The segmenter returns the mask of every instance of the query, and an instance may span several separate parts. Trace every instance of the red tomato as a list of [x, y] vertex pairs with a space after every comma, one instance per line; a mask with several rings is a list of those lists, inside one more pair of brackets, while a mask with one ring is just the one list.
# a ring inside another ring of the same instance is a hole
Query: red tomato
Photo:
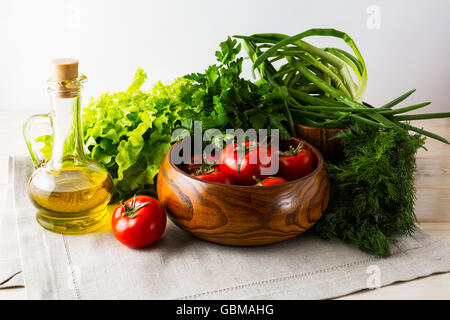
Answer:
[[[265, 154], [270, 157], [270, 150], [266, 146], [260, 145], [254, 141], [249, 141], [239, 145], [236, 143], [227, 145], [223, 150], [220, 156], [219, 165], [220, 170], [232, 178], [236, 184], [246, 185], [250, 185], [254, 184], [253, 176], [261, 178], [261, 172], [262, 162], [258, 154], [259, 154], [261, 148], [267, 148]], [[250, 163], [252, 159], [256, 159], [255, 163]], [[264, 164], [265, 167], [271, 164]], [[239, 155], [241, 155], [241, 159], [239, 159]]]
[[313, 156], [312, 156], [311, 152], [303, 148], [303, 144], [299, 144], [295, 150], [291, 145], [290, 151], [286, 152], [280, 152], [279, 157], [279, 168], [278, 175], [284, 178], [288, 181], [298, 179], [307, 175], [314, 170], [315, 165]]
[[213, 172], [202, 174], [197, 175], [194, 173], [192, 173], [191, 176], [207, 181], [230, 185], [234, 184], [233, 179], [229, 176], [222, 172], [217, 170], [211, 171]]
[[166, 216], [164, 210], [158, 201], [152, 197], [140, 195], [129, 199], [117, 207], [112, 217], [112, 228], [116, 239], [126, 246], [133, 248], [140, 248], [145, 247], [153, 243], [160, 238], [164, 231], [166, 226]]
[[285, 183], [288, 181], [280, 177], [269, 177], [263, 180], [255, 179], [257, 182], [256, 186], [263, 186], [274, 185], [278, 184]]

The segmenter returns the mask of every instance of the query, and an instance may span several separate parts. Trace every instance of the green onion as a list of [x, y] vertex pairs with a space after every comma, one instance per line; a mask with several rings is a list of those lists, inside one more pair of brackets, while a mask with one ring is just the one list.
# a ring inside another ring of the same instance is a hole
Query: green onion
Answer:
[[[362, 103], [367, 81], [367, 74], [365, 62], [355, 43], [346, 33], [333, 29], [310, 29], [293, 36], [276, 33], [264, 33], [247, 36], [234, 36], [243, 40], [244, 46], [250, 59], [253, 63], [252, 72], [257, 70], [261, 80], [267, 82], [276, 90], [283, 90], [282, 96], [284, 111], [292, 134], [295, 134], [293, 122], [320, 127], [329, 127], [344, 128], [350, 126], [355, 122], [379, 128], [389, 128], [406, 134], [408, 130], [414, 131], [435, 139], [446, 142], [442, 137], [421, 129], [406, 125], [401, 121], [450, 117], [450, 113], [445, 113], [402, 115], [403, 113], [422, 108], [431, 103], [427, 102], [399, 108], [392, 109], [411, 95], [416, 89], [407, 92], [378, 108], [368, 107]], [[341, 39], [350, 47], [351, 51], [329, 47], [321, 49], [309, 43], [305, 39], [312, 36], [329, 37]], [[356, 84], [349, 70], [352, 70], [357, 79]], [[273, 62], [281, 65], [277, 68], [274, 67]]]
[[399, 116], [395, 116], [395, 119], [398, 121], [403, 121], [408, 120], [406, 121], [415, 120], [433, 119], [440, 118], [445, 118], [450, 117], [450, 112], [445, 112], [447, 113], [435, 113], [421, 114], [405, 115]]
[[397, 98], [389, 102], [381, 107], [382, 108], [390, 108], [396, 105], [404, 100], [408, 97], [417, 90], [415, 89], [409, 91]]

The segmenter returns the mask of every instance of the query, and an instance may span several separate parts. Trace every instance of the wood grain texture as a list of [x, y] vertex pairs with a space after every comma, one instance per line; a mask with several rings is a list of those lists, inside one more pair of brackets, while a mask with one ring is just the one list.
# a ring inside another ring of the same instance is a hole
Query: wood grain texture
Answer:
[[304, 147], [312, 152], [316, 159], [317, 167], [312, 173], [305, 177], [287, 183], [265, 187], [226, 185], [208, 182], [190, 176], [179, 169], [171, 160], [171, 148], [166, 156], [160, 169], [157, 184], [158, 197], [173, 222], [185, 230], [198, 237], [216, 243], [240, 246], [250, 246], [270, 244], [282, 241], [301, 234], [315, 224], [321, 216], [328, 204], [330, 192], [330, 184], [323, 163], [323, 159], [319, 152], [306, 142]]
[[[296, 132], [298, 138], [306, 140], [314, 146], [317, 147], [322, 154], [325, 160], [339, 160], [343, 158], [343, 146], [340, 139], [332, 139], [335, 135], [348, 129], [319, 128], [295, 123], [294, 125]], [[373, 106], [365, 102], [362, 103], [368, 107], [373, 108]]]
[[303, 139], [318, 148], [322, 154], [325, 160], [336, 160], [341, 159], [343, 155], [342, 153], [343, 147], [339, 139], [331, 139], [332, 137], [346, 129], [338, 129], [320, 128], [308, 126], [300, 124], [295, 124], [295, 126], [297, 137]]
[[[417, 191], [416, 196], [415, 209], [416, 215], [420, 222], [450, 222], [450, 146], [434, 139], [427, 138], [425, 145], [426, 149], [419, 149], [417, 156], [416, 187]], [[412, 125], [437, 133], [450, 141], [450, 118], [448, 119], [442, 119], [414, 121]]]

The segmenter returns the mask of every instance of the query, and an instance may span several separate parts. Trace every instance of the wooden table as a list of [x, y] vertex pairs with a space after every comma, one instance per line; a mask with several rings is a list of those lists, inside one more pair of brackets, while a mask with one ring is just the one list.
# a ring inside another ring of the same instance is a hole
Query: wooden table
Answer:
[[[450, 245], [450, 146], [428, 138], [426, 145], [428, 151], [420, 150], [417, 159], [418, 166], [416, 183], [417, 189], [416, 214], [418, 218], [420, 228], [440, 238]], [[446, 273], [427, 277], [408, 282], [400, 283], [374, 290], [367, 290], [346, 296], [339, 299], [450, 299], [450, 273]], [[0, 194], [4, 194], [7, 183], [7, 167], [9, 154], [22, 153], [26, 150], [21, 128], [25, 120], [31, 114], [24, 112], [0, 112]], [[440, 119], [421, 122], [417, 121], [415, 125], [437, 133], [450, 140], [450, 119]], [[0, 299], [26, 299], [25, 288], [13, 288], [11, 289], [0, 289]], [[4, 203], [0, 203], [1, 209]], [[2, 196], [0, 201], [4, 201]]]

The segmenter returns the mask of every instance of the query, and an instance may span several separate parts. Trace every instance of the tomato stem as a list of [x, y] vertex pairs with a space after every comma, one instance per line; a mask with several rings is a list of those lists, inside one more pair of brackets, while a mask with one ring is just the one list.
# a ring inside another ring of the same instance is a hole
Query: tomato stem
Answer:
[[217, 171], [217, 169], [213, 167], [217, 165], [215, 162], [210, 164], [208, 163], [202, 163], [199, 167], [195, 168], [194, 174], [195, 176], [212, 173], [212, 172]]
[[140, 205], [136, 206], [135, 202], [136, 198], [136, 195], [134, 195], [130, 206], [129, 206], [125, 203], [122, 201], [120, 201], [120, 203], [125, 210], [122, 214], [123, 217], [127, 216], [131, 219], [135, 218], [135, 217], [140, 214], [136, 212], [148, 204], [150, 204], [150, 202], [141, 203]]
[[281, 152], [280, 150], [279, 155], [284, 156], [294, 156], [301, 152], [302, 152], [303, 144], [303, 142], [300, 142], [295, 149], [291, 144], [289, 147], [289, 151]]
[[262, 186], [262, 180], [258, 178], [257, 178], [254, 174], [252, 178], [257, 182], [256, 185], [261, 186]]

